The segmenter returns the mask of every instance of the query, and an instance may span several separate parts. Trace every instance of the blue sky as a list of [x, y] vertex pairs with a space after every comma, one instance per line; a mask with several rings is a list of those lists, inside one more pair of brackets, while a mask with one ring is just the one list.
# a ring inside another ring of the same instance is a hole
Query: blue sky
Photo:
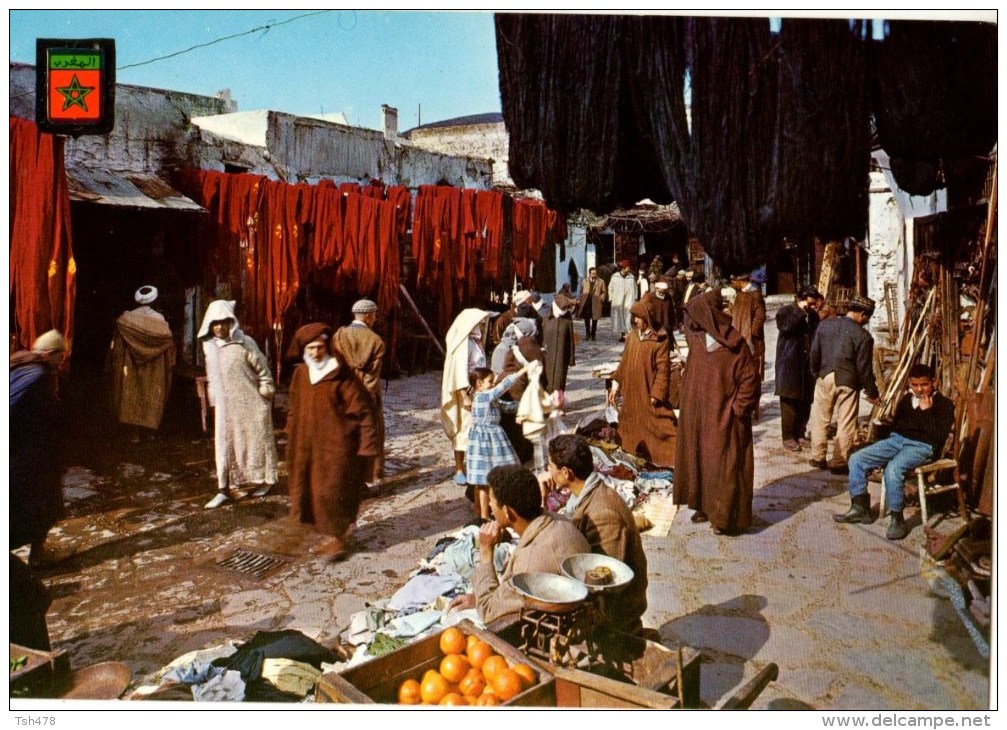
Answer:
[[[10, 60], [35, 64], [35, 38], [115, 38], [118, 82], [210, 95], [227, 87], [242, 110], [265, 108], [299, 114], [343, 112], [351, 124], [377, 129], [381, 126], [380, 106], [384, 103], [399, 109], [399, 130], [416, 127], [420, 108], [423, 123], [501, 110], [493, 19], [491, 12], [320, 11], [316, 10], [142, 11], [54, 11], [10, 10]], [[292, 21], [201, 48], [167, 59], [134, 67], [129, 66], [276, 22]]]

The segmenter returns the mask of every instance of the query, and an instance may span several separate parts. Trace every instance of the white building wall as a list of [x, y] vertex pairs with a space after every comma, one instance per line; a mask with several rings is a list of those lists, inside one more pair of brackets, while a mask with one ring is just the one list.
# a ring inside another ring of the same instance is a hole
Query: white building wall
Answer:
[[928, 196], [913, 196], [900, 189], [891, 174], [889, 156], [882, 150], [877, 150], [872, 155], [881, 172], [871, 172], [868, 240], [867, 295], [879, 303], [869, 326], [877, 344], [894, 348], [898, 343], [887, 343], [888, 322], [884, 299], [884, 281], [894, 281], [898, 287], [898, 328], [904, 320], [911, 280], [914, 255], [913, 234], [913, 218], [947, 211], [946, 189], [940, 189]]
[[878, 345], [891, 348], [896, 344], [888, 341], [888, 312], [884, 304], [885, 282], [892, 282], [898, 286], [898, 309], [896, 313], [896, 327], [900, 326], [905, 312], [907, 273], [905, 269], [905, 221], [895, 196], [882, 172], [871, 172], [870, 178], [869, 218], [866, 248], [868, 252], [866, 277], [867, 295], [878, 303], [870, 328]]
[[[116, 85], [115, 126], [108, 136], [84, 136], [66, 141], [66, 162], [69, 168], [96, 169], [117, 173], [143, 173], [161, 175], [166, 171], [188, 167], [223, 171], [228, 164], [281, 181], [314, 183], [324, 177], [340, 182], [365, 183], [372, 179], [413, 188], [443, 180], [456, 187], [485, 189], [492, 185], [492, 162], [488, 159], [421, 149], [404, 142], [386, 141], [383, 132], [267, 110], [239, 111], [232, 100], [136, 86]], [[35, 66], [11, 63], [10, 68], [10, 114], [33, 120], [35, 115]]]
[[[111, 172], [156, 174], [166, 169], [195, 166], [201, 157], [194, 144], [198, 138], [188, 120], [194, 116], [215, 115], [237, 110], [234, 102], [218, 98], [152, 88], [117, 84], [115, 95], [115, 117], [113, 131], [108, 135], [90, 135], [66, 139], [65, 160], [69, 168], [99, 169]], [[11, 63], [10, 68], [10, 114], [31, 120], [35, 120], [35, 66]]]
[[[579, 226], [570, 226], [565, 244], [565, 258], [560, 261], [560, 249], [558, 244], [555, 248], [556, 264], [556, 286], [558, 291], [564, 283], [569, 283], [569, 269], [571, 262], [576, 266], [578, 285], [587, 275], [588, 269], [595, 264], [595, 246], [587, 242], [586, 228]], [[575, 297], [579, 294], [577, 288], [571, 288], [572, 293]]]
[[503, 123], [494, 123], [447, 127], [439, 127], [415, 129], [410, 134], [410, 141], [417, 147], [449, 154], [491, 159], [493, 167], [493, 184], [500, 186], [514, 186], [513, 182], [509, 175], [509, 138]]
[[[241, 167], [253, 173], [292, 183], [299, 182], [316, 183], [324, 177], [338, 183], [349, 182], [364, 183], [378, 178], [389, 185], [403, 185], [414, 189], [421, 185], [434, 184], [443, 180], [456, 187], [486, 189], [493, 183], [490, 160], [434, 152], [398, 142], [387, 141], [382, 132], [277, 112], [268, 111], [261, 125], [247, 113], [195, 120], [203, 144], [201, 166], [206, 169], [223, 170], [226, 164]], [[248, 131], [262, 131], [261, 139]]]

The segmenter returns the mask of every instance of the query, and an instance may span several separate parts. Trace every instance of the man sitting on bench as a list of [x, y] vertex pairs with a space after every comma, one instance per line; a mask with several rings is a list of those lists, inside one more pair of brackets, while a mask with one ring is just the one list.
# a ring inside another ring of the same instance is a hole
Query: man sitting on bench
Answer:
[[890, 522], [885, 536], [890, 540], [901, 540], [910, 533], [903, 517], [903, 486], [906, 475], [919, 466], [942, 456], [942, 451], [954, 421], [955, 404], [937, 391], [933, 367], [918, 362], [910, 370], [908, 376], [910, 392], [903, 396], [896, 408], [890, 436], [854, 452], [849, 459], [848, 485], [852, 506], [846, 513], [833, 515], [834, 521], [844, 523], [871, 523], [870, 498], [867, 488], [867, 474], [875, 468], [884, 468], [885, 501], [890, 511]]

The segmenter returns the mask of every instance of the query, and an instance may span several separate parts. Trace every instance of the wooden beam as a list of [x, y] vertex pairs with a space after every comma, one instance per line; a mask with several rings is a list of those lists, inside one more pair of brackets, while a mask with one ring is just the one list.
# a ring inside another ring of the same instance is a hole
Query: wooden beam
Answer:
[[414, 302], [404, 285], [400, 284], [399, 289], [401, 295], [410, 307], [442, 356], [446, 357], [446, 352], [439, 339], [432, 330]]

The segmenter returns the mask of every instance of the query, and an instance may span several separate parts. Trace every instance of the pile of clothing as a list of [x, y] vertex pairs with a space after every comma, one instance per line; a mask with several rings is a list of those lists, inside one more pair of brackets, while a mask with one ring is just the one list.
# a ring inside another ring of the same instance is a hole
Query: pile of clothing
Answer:
[[[471, 579], [479, 559], [478, 539], [479, 527], [471, 525], [439, 540], [410, 576], [408, 580], [393, 596], [367, 604], [364, 610], [353, 614], [348, 627], [339, 636], [344, 647], [352, 647], [351, 659], [333, 668], [339, 670], [356, 665], [421, 638], [438, 632], [467, 618], [479, 627], [484, 627], [475, 609], [448, 612], [447, 608], [453, 598], [472, 591]], [[517, 536], [511, 532], [511, 540], [499, 543], [494, 550], [494, 563], [498, 572], [502, 572], [516, 546]]]
[[326, 667], [338, 661], [339, 655], [295, 629], [270, 632], [258, 632], [247, 642], [239, 644], [231, 640], [212, 648], [191, 652], [176, 659], [143, 683], [128, 698], [138, 700], [217, 702], [303, 702], [312, 700], [315, 683]]

